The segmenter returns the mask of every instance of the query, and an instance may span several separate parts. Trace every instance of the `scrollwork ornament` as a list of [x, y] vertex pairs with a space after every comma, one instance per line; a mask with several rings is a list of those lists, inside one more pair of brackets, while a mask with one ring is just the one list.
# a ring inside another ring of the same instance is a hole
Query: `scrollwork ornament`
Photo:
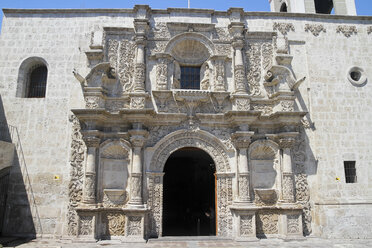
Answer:
[[110, 236], [124, 236], [125, 232], [125, 217], [123, 214], [117, 213], [109, 213], [105, 216], [107, 217], [108, 225], [108, 231]]
[[257, 233], [260, 234], [277, 234], [278, 232], [278, 214], [274, 213], [266, 212], [265, 213], [261, 213], [258, 215], [257, 224]]
[[157, 65], [156, 68], [156, 73], [157, 89], [160, 90], [166, 90], [167, 88], [168, 78], [167, 71], [168, 69], [167, 62], [165, 59], [161, 59]]
[[131, 92], [133, 88], [134, 72], [135, 45], [134, 42], [126, 40], [122, 40], [120, 43], [119, 57], [119, 61], [118, 68], [117, 70], [120, 82], [121, 83], [123, 92], [126, 93]]
[[294, 200], [294, 192], [293, 175], [291, 174], [284, 174], [283, 177], [283, 199], [288, 202], [293, 202]]
[[250, 109], [250, 100], [248, 99], [236, 99], [236, 104], [238, 112], [239, 111], [249, 111]]
[[348, 38], [352, 36], [350, 35], [357, 34], [358, 32], [357, 27], [355, 26], [344, 25], [341, 25], [337, 26], [336, 32], [339, 33], [345, 34], [343, 35]]
[[326, 28], [325, 30], [324, 25], [320, 24], [306, 24], [305, 27], [305, 31], [308, 32], [310, 31], [314, 36], [320, 36], [318, 35], [322, 32], [326, 33]]
[[291, 31], [295, 31], [294, 25], [291, 23], [280, 23], [274, 22], [273, 26], [273, 30], [275, 31], [279, 31], [282, 35], [286, 35]]
[[75, 209], [82, 200], [83, 192], [83, 184], [84, 172], [83, 168], [85, 155], [85, 145], [82, 139], [80, 123], [76, 116], [73, 115], [69, 118], [72, 123], [72, 136], [70, 162], [71, 169], [70, 170], [69, 195], [69, 199], [68, 212], [67, 214], [68, 218], [68, 233], [71, 235], [78, 235], [78, 217], [77, 213]]
[[261, 48], [260, 44], [254, 43], [248, 45], [246, 53], [247, 63], [246, 61], [247, 77], [249, 87], [250, 95], [255, 96], [260, 96], [261, 94], [260, 84], [261, 78]]

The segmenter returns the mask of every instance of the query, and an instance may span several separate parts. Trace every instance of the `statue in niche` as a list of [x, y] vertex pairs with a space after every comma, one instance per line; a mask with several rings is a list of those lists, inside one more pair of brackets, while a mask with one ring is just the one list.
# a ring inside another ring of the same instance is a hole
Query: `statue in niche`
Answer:
[[181, 88], [180, 84], [181, 76], [181, 69], [179, 63], [176, 61], [174, 61], [174, 72], [172, 85], [172, 89], [179, 89]]
[[210, 71], [208, 63], [207, 62], [203, 64], [201, 70], [201, 75], [203, 75], [203, 76], [200, 83], [200, 89], [203, 90], [209, 90], [210, 88]]

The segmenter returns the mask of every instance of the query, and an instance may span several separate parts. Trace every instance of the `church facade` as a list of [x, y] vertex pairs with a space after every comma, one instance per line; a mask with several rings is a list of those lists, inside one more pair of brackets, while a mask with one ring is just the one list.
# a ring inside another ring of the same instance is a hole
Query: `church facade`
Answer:
[[[301, 238], [309, 236], [337, 238], [372, 238], [372, 189], [370, 181], [372, 177], [372, 134], [370, 130], [372, 113], [372, 89], [369, 81], [372, 76], [372, 17], [356, 16], [354, 1], [336, 0], [326, 2], [271, 0], [271, 12], [245, 12], [240, 8], [231, 8], [226, 11], [169, 8], [165, 10], [152, 9], [146, 5], [137, 5], [132, 9], [43, 10], [5, 9], [0, 45], [0, 75], [3, 133], [14, 146], [13, 162], [3, 166], [0, 174], [4, 204], [0, 212], [1, 235], [60, 237], [84, 240], [113, 239], [129, 242], [166, 236], [189, 236], [212, 235], [239, 240], [262, 238]], [[329, 15], [333, 7], [337, 15]]]

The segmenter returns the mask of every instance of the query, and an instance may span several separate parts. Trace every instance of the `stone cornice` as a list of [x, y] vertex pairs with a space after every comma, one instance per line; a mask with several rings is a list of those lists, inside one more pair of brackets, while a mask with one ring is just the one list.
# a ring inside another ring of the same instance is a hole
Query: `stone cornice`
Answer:
[[[303, 18], [307, 18], [312, 21], [323, 20], [355, 20], [359, 21], [361, 20], [372, 21], [372, 16], [357, 16], [335, 15], [324, 15], [309, 13], [295, 13], [273, 12], [244, 12], [244, 17], [281, 17], [286, 18], [286, 20], [292, 19]], [[134, 9], [16, 9], [4, 8], [3, 11], [4, 14], [49, 14], [51, 13], [60, 14], [73, 13], [71, 14], [82, 13], [125, 13], [134, 14], [136, 13]], [[173, 12], [196, 13], [213, 14], [224, 15], [228, 15], [228, 11], [217, 11], [210, 9], [198, 9], [176, 8], [168, 8], [163, 10], [159, 9], [150, 9], [151, 12], [155, 14], [165, 14]]]

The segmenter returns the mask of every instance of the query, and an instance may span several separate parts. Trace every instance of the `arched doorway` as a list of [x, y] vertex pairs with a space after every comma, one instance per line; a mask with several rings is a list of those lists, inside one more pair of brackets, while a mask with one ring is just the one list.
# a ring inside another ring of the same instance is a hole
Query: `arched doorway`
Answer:
[[212, 158], [204, 151], [197, 148], [187, 147], [178, 150], [171, 154], [166, 163], [164, 169], [163, 194], [163, 236], [201, 236], [216, 235], [215, 180], [215, 166]]

